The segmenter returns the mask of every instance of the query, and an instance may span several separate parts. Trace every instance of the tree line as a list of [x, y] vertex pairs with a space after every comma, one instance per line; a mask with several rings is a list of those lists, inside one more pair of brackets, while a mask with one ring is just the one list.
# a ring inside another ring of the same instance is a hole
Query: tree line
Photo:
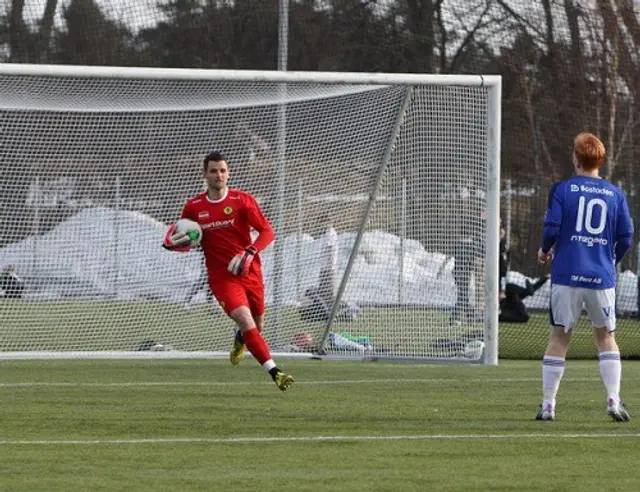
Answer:
[[[639, 179], [633, 165], [640, 154], [639, 120], [640, 98], [640, 8], [629, 0], [386, 0], [288, 0], [288, 70], [502, 74], [503, 81], [502, 177], [514, 187], [534, 187], [537, 191], [533, 198], [514, 197], [511, 203], [515, 217], [514, 249], [525, 255], [531, 255], [540, 231], [530, 223], [530, 217], [540, 217], [546, 203], [546, 185], [571, 173], [569, 147], [575, 134], [585, 129], [600, 135], [609, 150], [603, 174], [624, 186], [637, 216], [640, 211], [640, 200], [634, 198]], [[0, 50], [5, 62], [236, 69], [277, 69], [278, 58], [279, 0], [158, 0], [154, 5], [133, 0], [47, 0], [36, 10], [23, 0], [2, 0], [0, 10]]]

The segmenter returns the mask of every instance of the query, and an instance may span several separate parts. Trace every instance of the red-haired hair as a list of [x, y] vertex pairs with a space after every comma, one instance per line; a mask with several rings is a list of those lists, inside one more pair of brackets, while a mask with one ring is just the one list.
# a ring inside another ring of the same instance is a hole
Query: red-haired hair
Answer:
[[575, 137], [574, 142], [574, 153], [579, 164], [586, 171], [591, 171], [599, 169], [603, 163], [606, 152], [605, 151], [605, 147], [601, 140], [592, 133], [582, 132]]

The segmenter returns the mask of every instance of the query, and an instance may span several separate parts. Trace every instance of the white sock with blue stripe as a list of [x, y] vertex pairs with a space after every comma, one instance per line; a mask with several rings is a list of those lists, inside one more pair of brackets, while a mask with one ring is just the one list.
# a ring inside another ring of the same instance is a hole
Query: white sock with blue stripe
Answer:
[[621, 368], [620, 353], [617, 351], [607, 351], [599, 353], [599, 364], [601, 377], [605, 385], [607, 392], [607, 397], [619, 402], [619, 397], [621, 377]]
[[542, 368], [543, 403], [544, 408], [545, 407], [550, 404], [554, 409], [556, 397], [565, 367], [565, 359], [561, 357], [546, 355], [543, 357]]

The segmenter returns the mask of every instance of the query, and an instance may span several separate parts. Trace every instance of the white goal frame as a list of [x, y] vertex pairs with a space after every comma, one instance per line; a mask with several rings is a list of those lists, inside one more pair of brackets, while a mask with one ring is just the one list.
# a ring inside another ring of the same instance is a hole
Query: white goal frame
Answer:
[[[494, 365], [498, 363], [498, 296], [499, 282], [498, 263], [499, 249], [501, 114], [501, 75], [459, 75], [319, 72], [183, 69], [21, 64], [2, 63], [0, 67], [0, 75], [8, 76], [59, 77], [106, 79], [129, 79], [198, 81], [266, 82], [280, 84], [284, 95], [288, 83], [386, 85], [404, 86], [408, 92], [415, 86], [462, 86], [487, 88], [486, 194], [487, 216], [486, 225], [484, 303], [484, 351], [481, 363]], [[105, 353], [89, 352], [48, 353], [44, 352], [0, 353], [0, 358], [70, 358], [75, 357], [114, 358], [137, 357], [180, 358], [199, 358], [228, 355], [203, 352], [109, 352]], [[377, 191], [404, 115], [402, 110], [397, 119], [383, 162], [379, 166], [374, 188], [370, 190], [365, 215], [362, 219], [343, 279], [339, 286], [337, 301], [341, 299], [358, 248], [366, 227], [368, 216], [374, 205]], [[286, 137], [284, 133], [286, 115], [282, 110], [278, 122], [279, 139], [277, 156], [282, 157], [284, 153]], [[321, 349], [317, 354], [304, 354], [276, 353], [277, 356], [318, 357], [335, 357], [323, 354]], [[280, 194], [280, 185], [284, 186], [284, 170], [278, 166], [276, 185]], [[277, 233], [282, 224], [281, 214], [275, 214], [274, 227]], [[276, 266], [282, 253], [276, 241], [274, 256]], [[320, 347], [324, 347], [331, 325], [329, 320]], [[335, 301], [332, 315], [335, 315], [339, 303]], [[401, 357], [405, 359], [420, 360], [420, 357]], [[278, 281], [276, 276], [274, 290], [278, 290]], [[278, 326], [278, 311], [274, 315]], [[334, 356], [342, 360], [350, 357]], [[380, 359], [384, 357], [369, 357], [369, 359]], [[366, 355], [355, 358], [367, 359]]]

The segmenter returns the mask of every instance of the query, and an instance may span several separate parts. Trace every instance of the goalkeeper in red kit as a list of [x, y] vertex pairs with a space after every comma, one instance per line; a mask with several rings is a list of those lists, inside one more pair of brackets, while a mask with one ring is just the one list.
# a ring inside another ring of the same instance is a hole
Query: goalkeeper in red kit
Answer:
[[[259, 253], [271, 244], [275, 237], [274, 231], [251, 194], [228, 187], [229, 169], [226, 158], [220, 152], [212, 152], [203, 159], [203, 176], [207, 184], [207, 191], [188, 200], [182, 211], [182, 217], [198, 222], [203, 232], [201, 243], [204, 254], [210, 289], [225, 312], [238, 325], [230, 357], [231, 363], [236, 365], [243, 359], [245, 347], [271, 376], [280, 390], [284, 391], [294, 383], [292, 376], [281, 371], [272, 359], [268, 345], [261, 333], [264, 326], [264, 284]], [[189, 249], [190, 239], [173, 225], [169, 228], [162, 245], [169, 250], [185, 251]], [[257, 238], [252, 242], [251, 228], [258, 232]]]

